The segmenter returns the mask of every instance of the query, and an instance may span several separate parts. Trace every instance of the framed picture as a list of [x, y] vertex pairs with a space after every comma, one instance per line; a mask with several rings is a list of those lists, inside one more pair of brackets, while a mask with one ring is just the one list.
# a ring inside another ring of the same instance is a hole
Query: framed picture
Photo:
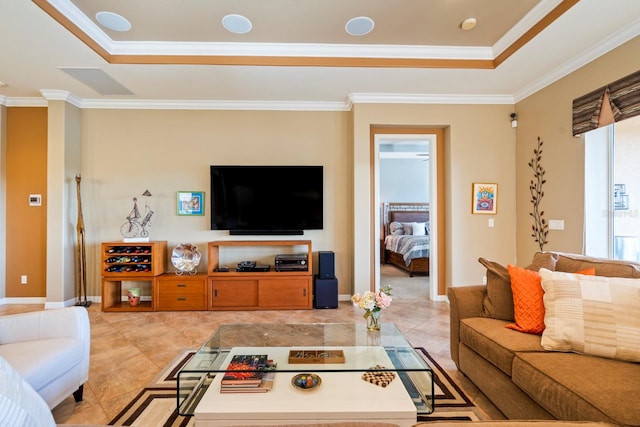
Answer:
[[472, 190], [472, 214], [497, 214], [497, 183], [473, 183]]
[[177, 191], [177, 215], [194, 216], [200, 216], [204, 215], [204, 192], [194, 191]]

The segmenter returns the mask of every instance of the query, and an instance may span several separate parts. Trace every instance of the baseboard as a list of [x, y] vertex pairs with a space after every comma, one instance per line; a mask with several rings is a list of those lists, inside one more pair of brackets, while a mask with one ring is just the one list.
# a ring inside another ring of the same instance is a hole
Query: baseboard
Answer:
[[0, 305], [20, 304], [31, 305], [42, 305], [46, 303], [46, 297], [8, 297], [6, 298], [0, 299]]
[[[9, 297], [5, 298], [0, 298], [0, 306], [7, 305], [44, 305], [44, 309], [49, 309], [62, 308], [76, 305], [78, 299], [75, 298], [61, 302], [47, 302], [45, 297]], [[101, 304], [101, 296], [94, 296], [86, 298], [93, 303]]]

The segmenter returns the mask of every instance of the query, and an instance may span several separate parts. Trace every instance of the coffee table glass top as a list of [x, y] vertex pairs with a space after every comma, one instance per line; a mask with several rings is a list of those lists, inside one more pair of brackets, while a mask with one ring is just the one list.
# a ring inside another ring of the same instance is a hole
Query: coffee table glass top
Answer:
[[230, 359], [235, 354], [264, 354], [278, 363], [275, 368], [276, 376], [280, 373], [314, 373], [321, 377], [323, 372], [366, 372], [375, 368], [376, 372], [393, 372], [400, 379], [414, 403], [418, 414], [433, 413], [433, 373], [427, 363], [415, 350], [393, 323], [383, 323], [380, 332], [369, 332], [363, 323], [284, 324], [280, 323], [229, 324], [221, 325], [184, 366], [177, 372], [178, 412], [182, 415], [192, 415], [201, 398], [217, 374], [227, 372]]

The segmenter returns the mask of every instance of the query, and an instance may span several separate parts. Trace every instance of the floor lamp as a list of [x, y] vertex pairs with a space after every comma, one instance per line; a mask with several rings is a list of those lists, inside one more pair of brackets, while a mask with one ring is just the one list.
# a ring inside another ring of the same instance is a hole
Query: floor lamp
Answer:
[[87, 300], [86, 266], [85, 233], [82, 211], [81, 197], [80, 184], [81, 178], [80, 174], [76, 174], [75, 180], [76, 180], [78, 215], [76, 231], [77, 231], [77, 301], [75, 305], [89, 307], [92, 302]]

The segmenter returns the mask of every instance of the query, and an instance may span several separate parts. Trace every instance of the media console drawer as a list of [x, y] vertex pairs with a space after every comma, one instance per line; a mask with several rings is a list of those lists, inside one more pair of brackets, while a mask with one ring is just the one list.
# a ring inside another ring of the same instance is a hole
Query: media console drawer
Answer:
[[207, 310], [207, 276], [203, 274], [193, 275], [186, 275], [164, 274], [157, 278], [156, 287], [156, 310], [162, 311], [185, 310]]

